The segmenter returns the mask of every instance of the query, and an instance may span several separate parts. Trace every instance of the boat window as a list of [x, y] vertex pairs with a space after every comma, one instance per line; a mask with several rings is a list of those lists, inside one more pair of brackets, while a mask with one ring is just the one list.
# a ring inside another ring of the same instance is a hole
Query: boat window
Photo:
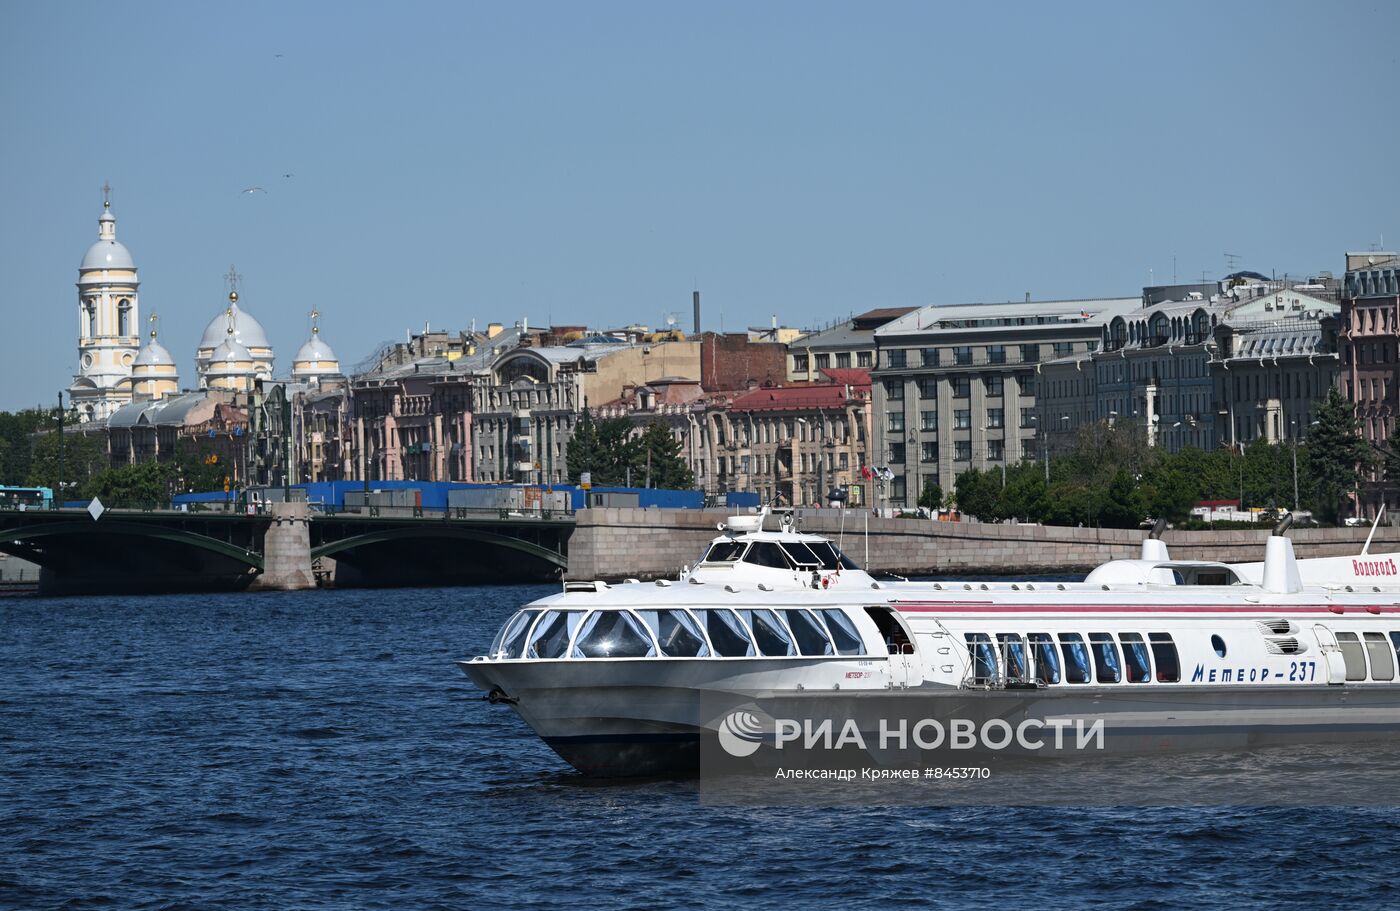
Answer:
[[738, 561], [742, 556], [747, 546], [745, 542], [729, 541], [722, 541], [712, 545], [709, 550], [702, 558], [702, 562], [717, 563], [730, 563]]
[[865, 607], [866, 612], [875, 623], [886, 646], [889, 654], [913, 654], [913, 646], [899, 621], [895, 619], [891, 610], [886, 607]]
[[806, 546], [820, 559], [824, 569], [835, 569], [839, 568], [852, 569], [859, 569], [858, 565], [828, 542], [807, 542]]
[[1367, 671], [1364, 650], [1355, 632], [1337, 632], [1335, 635], [1344, 659], [1347, 681], [1361, 681], [1367, 679]]
[[1371, 676], [1372, 680], [1394, 680], [1395, 663], [1394, 654], [1383, 634], [1376, 632], [1365, 632], [1364, 637], [1366, 651], [1370, 660]]
[[755, 655], [755, 649], [747, 631], [735, 613], [731, 609], [711, 609], [697, 610], [716, 655], [723, 657], [745, 657]]
[[1122, 649], [1127, 678], [1128, 682], [1135, 683], [1151, 682], [1151, 672], [1148, 649], [1140, 633], [1122, 633], [1119, 637]]
[[821, 623], [809, 611], [797, 609], [788, 609], [783, 611], [784, 618], [791, 630], [801, 655], [834, 655], [835, 651], [833, 645]]
[[740, 613], [751, 629], [760, 655], [767, 656], [789, 656], [797, 654], [790, 635], [780, 620], [773, 611], [766, 609], [741, 609]]
[[543, 659], [557, 659], [565, 656], [571, 636], [576, 628], [583, 615], [583, 611], [566, 611], [550, 610], [544, 612], [535, 626], [529, 638], [529, 645], [525, 651], [525, 657]]
[[1060, 645], [1065, 664], [1065, 678], [1067, 683], [1077, 684], [1090, 682], [1089, 657], [1081, 635], [1077, 633], [1059, 633], [1059, 639]]
[[1120, 683], [1122, 678], [1121, 667], [1118, 650], [1112, 635], [1107, 633], [1090, 633], [1089, 638], [1096, 671], [1096, 683]]
[[637, 611], [656, 637], [662, 656], [673, 657], [708, 657], [709, 650], [699, 625], [686, 611], [677, 609], [662, 610], [643, 610]]
[[1397, 655], [1397, 658], [1400, 658], [1400, 632], [1391, 631], [1389, 635], [1393, 647]]
[[999, 633], [996, 637], [1001, 660], [1005, 669], [1005, 674], [1008, 679], [1019, 680], [1024, 680], [1028, 677], [1024, 644], [1020, 635], [1015, 633]]
[[584, 622], [579, 631], [573, 653], [573, 657], [600, 658], [629, 658], [652, 657], [656, 656], [656, 649], [646, 628], [636, 616], [626, 610], [600, 610], [592, 613]]
[[790, 569], [792, 565], [785, 553], [779, 545], [773, 542], [758, 542], [753, 544], [745, 558], [745, 562], [761, 566], [782, 569]]
[[1034, 660], [1036, 681], [1046, 684], [1059, 684], [1061, 679], [1059, 660], [1054, 641], [1049, 633], [1029, 633], [1028, 640]]
[[838, 654], [845, 656], [857, 656], [865, 654], [864, 643], [852, 620], [840, 609], [825, 609], [820, 612], [832, 637]]
[[1156, 671], [1156, 682], [1180, 682], [1180, 668], [1177, 650], [1171, 635], [1167, 633], [1149, 633], [1148, 638]]
[[[822, 565], [822, 560], [803, 542], [789, 542], [779, 545], [793, 562], [800, 567], [818, 567]], [[828, 568], [834, 569], [834, 565]]]
[[490, 656], [497, 658], [521, 658], [526, 637], [530, 624], [539, 614], [538, 610], [519, 611], [502, 627], [491, 647]]
[[986, 633], [965, 633], [972, 670], [972, 682], [976, 684], [991, 684], [997, 677], [997, 664], [990, 638]]
[[1211, 635], [1211, 645], [1217, 656], [1222, 658], [1226, 657], [1227, 651], [1223, 638], [1217, 634]]

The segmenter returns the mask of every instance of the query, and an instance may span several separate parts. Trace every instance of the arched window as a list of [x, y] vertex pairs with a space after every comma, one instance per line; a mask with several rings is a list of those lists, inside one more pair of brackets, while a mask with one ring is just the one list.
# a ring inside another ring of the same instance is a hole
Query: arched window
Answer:
[[118, 308], [118, 330], [117, 334], [124, 337], [130, 335], [131, 311], [130, 301], [127, 299], [121, 299]]
[[84, 303], [83, 310], [83, 330], [84, 336], [90, 338], [94, 336], [96, 331], [95, 318], [95, 310], [92, 302]]

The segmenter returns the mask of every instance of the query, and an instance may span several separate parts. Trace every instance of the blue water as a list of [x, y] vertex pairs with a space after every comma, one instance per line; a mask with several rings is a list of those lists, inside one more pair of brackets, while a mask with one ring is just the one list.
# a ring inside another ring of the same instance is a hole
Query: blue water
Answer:
[[1117, 909], [1400, 906], [1400, 811], [1349, 809], [764, 809], [702, 806], [690, 782], [592, 783], [575, 776], [507, 709], [484, 704], [451, 660], [483, 651], [500, 622], [516, 604], [550, 589], [518, 587], [110, 599], [0, 600], [0, 907], [23, 908], [628, 908], [845, 907], [1059, 908], [1094, 903]]

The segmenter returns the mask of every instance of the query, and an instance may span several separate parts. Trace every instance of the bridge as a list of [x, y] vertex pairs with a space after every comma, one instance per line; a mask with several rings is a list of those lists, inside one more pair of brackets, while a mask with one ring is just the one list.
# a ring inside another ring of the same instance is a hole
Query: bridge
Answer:
[[493, 510], [452, 509], [435, 511], [366, 509], [362, 512], [312, 512], [304, 503], [271, 504], [252, 514], [217, 511], [108, 509], [95, 519], [82, 509], [38, 509], [0, 512], [0, 550], [41, 566], [41, 593], [118, 593], [306, 588], [314, 584], [365, 586], [419, 586], [555, 580], [567, 569], [567, 548], [574, 526], [573, 515], [512, 515]]

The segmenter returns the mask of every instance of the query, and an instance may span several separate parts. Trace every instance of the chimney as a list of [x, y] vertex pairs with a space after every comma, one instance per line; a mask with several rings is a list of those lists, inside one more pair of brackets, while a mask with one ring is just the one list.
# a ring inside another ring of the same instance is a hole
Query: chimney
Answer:
[[496, 322], [488, 323], [487, 332], [487, 339], [493, 339], [503, 331], [503, 324]]
[[698, 336], [701, 331], [700, 292], [696, 289], [693, 293], [693, 301], [694, 333]]

